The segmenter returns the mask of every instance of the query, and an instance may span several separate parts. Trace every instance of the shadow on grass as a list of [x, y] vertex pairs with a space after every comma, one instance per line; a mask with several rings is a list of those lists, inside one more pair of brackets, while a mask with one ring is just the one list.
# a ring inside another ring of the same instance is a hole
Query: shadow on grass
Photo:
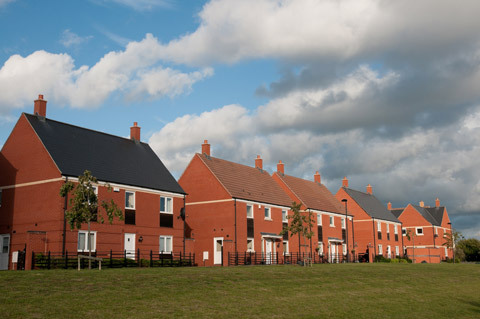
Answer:
[[480, 313], [480, 301], [474, 301], [468, 300], [456, 299], [463, 303], [468, 305], [472, 306], [472, 311], [474, 311], [476, 313]]

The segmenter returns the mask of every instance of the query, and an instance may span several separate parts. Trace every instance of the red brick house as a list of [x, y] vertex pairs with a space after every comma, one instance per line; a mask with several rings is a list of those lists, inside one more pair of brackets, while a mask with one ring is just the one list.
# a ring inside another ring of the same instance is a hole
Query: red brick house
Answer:
[[[392, 209], [390, 202], [388, 206], [391, 211], [402, 223], [403, 244], [405, 253], [416, 263], [424, 262], [431, 263], [438, 263], [445, 259], [453, 257], [453, 251], [444, 245], [447, 236], [451, 231], [451, 226], [449, 217], [446, 208], [440, 205], [440, 200], [437, 198], [435, 202], [435, 207], [424, 206], [424, 202], [420, 202], [419, 205], [408, 204], [405, 208], [400, 208]], [[408, 230], [410, 233], [410, 241], [406, 235]]]
[[276, 263], [285, 251], [287, 254], [294, 244], [280, 235], [285, 220], [292, 202], [279, 186], [263, 168], [262, 159], [258, 156], [255, 160], [255, 166], [248, 166], [213, 157], [210, 153], [210, 145], [205, 139], [201, 154], [195, 154], [180, 178], [179, 183], [186, 192], [186, 210], [188, 225], [191, 230], [191, 235], [195, 241], [195, 255], [197, 264], [207, 266], [228, 264], [228, 255], [237, 257], [234, 263], [241, 257], [243, 263], [251, 256], [251, 263]]
[[[131, 138], [127, 139], [63, 123], [46, 118], [46, 102], [41, 95], [34, 103], [34, 114], [22, 114], [0, 152], [0, 192], [1, 196], [0, 211], [0, 234], [3, 247], [0, 263], [2, 269], [12, 269], [12, 252], [26, 250], [26, 268], [29, 269], [31, 251], [38, 253], [54, 252], [75, 254], [87, 251], [89, 243], [86, 233], [86, 226], [79, 230], [71, 230], [63, 216], [68, 201], [59, 195], [60, 187], [67, 181], [74, 181], [88, 169], [98, 180], [97, 190], [99, 199], [113, 199], [124, 211], [125, 221], [115, 219], [113, 224], [92, 223], [91, 244], [92, 252], [127, 251], [130, 258], [134, 258], [137, 250], [169, 253], [184, 250], [184, 223], [179, 214], [184, 205], [184, 191], [149, 146], [140, 141], [140, 127], [135, 123], [131, 130]], [[109, 193], [104, 186], [107, 181], [114, 190]]]
[[394, 258], [398, 256], [403, 256], [402, 245], [402, 237], [400, 234], [402, 227], [401, 223], [373, 194], [371, 185], [367, 185], [367, 192], [362, 192], [348, 188], [348, 180], [345, 176], [343, 180], [343, 185], [337, 192], [335, 196], [338, 200], [347, 199], [348, 210], [349, 214], [353, 215], [353, 225], [355, 240], [356, 251], [359, 257], [365, 260], [373, 261], [375, 256], [381, 255], [387, 258]]
[[321, 182], [321, 177], [318, 171], [314, 174], [314, 181], [307, 180], [284, 174], [284, 164], [280, 161], [277, 165], [277, 172], [273, 173], [272, 177], [282, 188], [289, 196], [291, 200], [302, 204], [301, 210], [306, 213], [312, 213], [315, 226], [313, 229], [314, 235], [311, 241], [302, 244], [307, 245], [318, 253], [325, 261], [332, 262], [340, 262], [346, 259], [348, 250], [348, 261], [354, 261], [354, 256], [352, 253], [354, 238], [352, 228], [352, 219], [350, 215], [346, 223], [345, 207]]

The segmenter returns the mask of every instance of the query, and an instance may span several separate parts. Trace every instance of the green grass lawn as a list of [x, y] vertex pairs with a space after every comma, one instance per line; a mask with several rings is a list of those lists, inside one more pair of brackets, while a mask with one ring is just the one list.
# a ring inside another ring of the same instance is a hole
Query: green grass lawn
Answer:
[[214, 318], [236, 317], [244, 318], [318, 318], [322, 317], [335, 318], [480, 318], [480, 265], [470, 264], [371, 264], [340, 264], [336, 265], [316, 265], [306, 268], [298, 266], [257, 266], [214, 268], [158, 268], [90, 270], [55, 270], [15, 272], [9, 271], [0, 272], [0, 318], [125, 318], [191, 317]]

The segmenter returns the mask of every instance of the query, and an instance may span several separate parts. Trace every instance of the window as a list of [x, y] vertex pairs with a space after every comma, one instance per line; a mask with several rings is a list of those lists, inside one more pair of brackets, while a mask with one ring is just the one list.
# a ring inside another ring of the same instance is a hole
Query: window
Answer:
[[160, 197], [160, 212], [163, 213], [173, 214], [173, 199], [169, 197]]
[[397, 225], [394, 225], [394, 234], [397, 235], [398, 235], [398, 230]]
[[135, 194], [134, 192], [130, 192], [126, 191], [125, 194], [125, 208], [130, 209], [135, 209]]
[[347, 248], [346, 244], [342, 244], [343, 255], [346, 255], [347, 253]]
[[321, 214], [317, 214], [317, 225], [320, 226], [322, 225], [322, 216]]
[[288, 219], [287, 218], [288, 214], [286, 210], [282, 210], [282, 222], [287, 223], [288, 223]]
[[335, 226], [334, 223], [334, 217], [332, 216], [330, 216], [330, 227], [334, 227]]
[[265, 219], [271, 220], [271, 209], [269, 207], [265, 207], [264, 211], [265, 217]]
[[446, 245], [444, 248], [445, 257], [448, 257], [448, 251]]
[[78, 240], [77, 251], [80, 252], [88, 252], [90, 247], [90, 251], [95, 252], [96, 250], [96, 231], [90, 231], [90, 241], [89, 239], [87, 244], [87, 237], [88, 231], [84, 231], [80, 230], [79, 232], [78, 230]]
[[386, 224], [387, 232], [387, 240], [390, 240], [390, 231], [389, 228], [390, 230], [389, 224]]
[[381, 232], [381, 222], [377, 222], [377, 231], [380, 232]]
[[160, 213], [160, 227], [174, 228], [173, 227], [173, 219], [174, 221], [173, 214], [171, 213]]
[[438, 228], [437, 227], [433, 228], [435, 229], [435, 235], [439, 236], [438, 235]]
[[416, 235], [419, 236], [423, 236], [423, 228], [421, 227], [417, 227], [416, 230]]
[[247, 252], [254, 252], [254, 239], [247, 239]]
[[2, 205], [2, 191], [0, 188], [0, 208]]
[[283, 250], [284, 254], [288, 254], [289, 252], [289, 242], [285, 240], [283, 242]]
[[383, 249], [381, 244], [379, 244], [378, 247], [378, 253], [379, 255], [383, 255]]
[[247, 205], [246, 207], [247, 211], [246, 210], [247, 215], [247, 218], [253, 218], [253, 206], [251, 205]]
[[395, 254], [398, 258], [399, 254], [399, 246], [395, 246]]
[[170, 254], [172, 251], [172, 236], [160, 236], [159, 241], [159, 252], [161, 253], [165, 253]]
[[247, 221], [247, 237], [254, 237], [254, 219], [252, 218], [248, 218]]
[[321, 242], [319, 241], [323, 241], [323, 229], [321, 225], [317, 226], [318, 241]]
[[406, 236], [406, 229], [404, 228], [402, 228], [402, 235], [405, 236]]
[[[1, 251], [2, 253], [7, 254], [9, 251], [9, 244], [10, 238], [8, 234], [7, 236], [3, 236], [2, 243], [2, 247]], [[2, 238], [1, 236], [0, 238]]]
[[341, 222], [342, 229], [343, 229], [347, 228], [345, 226], [345, 218], [343, 218], [342, 217]]
[[136, 214], [135, 210], [126, 209], [125, 212], [125, 217], [124, 221], [126, 225], [135, 225], [136, 221]]
[[323, 256], [324, 252], [323, 251], [323, 242], [318, 242], [318, 254], [321, 256]]

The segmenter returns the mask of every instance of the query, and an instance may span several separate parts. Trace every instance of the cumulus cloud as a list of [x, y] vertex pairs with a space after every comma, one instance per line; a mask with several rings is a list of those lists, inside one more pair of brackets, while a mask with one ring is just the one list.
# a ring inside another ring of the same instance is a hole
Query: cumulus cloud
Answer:
[[68, 29], [64, 30], [61, 37], [60, 42], [63, 45], [68, 48], [73, 46], [77, 46], [90, 40], [94, 36], [86, 36], [82, 37], [72, 32]]
[[126, 6], [131, 8], [137, 11], [150, 11], [158, 7], [169, 8], [173, 5], [171, 0], [94, 0], [95, 3], [102, 4], [111, 2]]
[[123, 51], [109, 52], [91, 67], [85, 66], [76, 67], [73, 58], [67, 54], [55, 54], [42, 51], [37, 51], [26, 57], [14, 55], [7, 60], [0, 70], [0, 87], [2, 87], [2, 99], [0, 103], [0, 111], [6, 112], [13, 107], [20, 107], [31, 102], [30, 100], [39, 93], [46, 94], [49, 99], [61, 104], [68, 104], [74, 107], [97, 107], [114, 92], [121, 93], [138, 98], [147, 97], [173, 96], [188, 92], [194, 83], [211, 75], [213, 71], [209, 69], [187, 73], [160, 66], [157, 51], [159, 46], [158, 41], [152, 35], [147, 35], [141, 42], [130, 42]]

